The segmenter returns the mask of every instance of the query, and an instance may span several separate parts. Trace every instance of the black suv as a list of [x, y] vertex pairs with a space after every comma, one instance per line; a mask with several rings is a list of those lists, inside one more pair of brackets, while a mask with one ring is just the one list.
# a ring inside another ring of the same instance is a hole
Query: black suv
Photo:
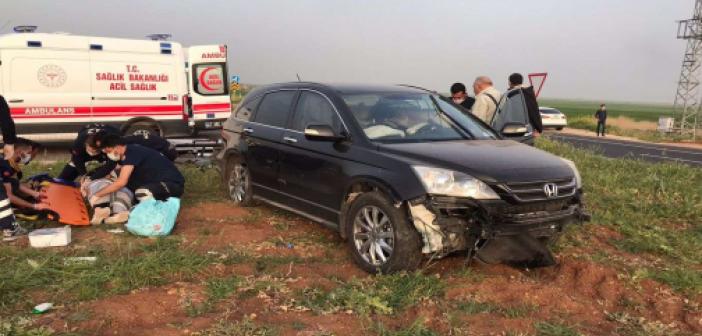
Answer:
[[[583, 219], [580, 177], [574, 163], [529, 146], [507, 140], [476, 118], [465, 114], [454, 104], [436, 93], [407, 86], [332, 85], [296, 82], [260, 87], [249, 93], [225, 124], [222, 134], [227, 146], [216, 156], [231, 198], [239, 205], [248, 206], [259, 200], [301, 215], [336, 229], [347, 242], [357, 263], [368, 272], [389, 272], [417, 267], [424, 258], [444, 256], [455, 251], [465, 251], [485, 262], [536, 265], [553, 265], [553, 257], [546, 246], [570, 223]], [[517, 133], [524, 125], [514, 125]], [[511, 132], [508, 124], [502, 132]]]

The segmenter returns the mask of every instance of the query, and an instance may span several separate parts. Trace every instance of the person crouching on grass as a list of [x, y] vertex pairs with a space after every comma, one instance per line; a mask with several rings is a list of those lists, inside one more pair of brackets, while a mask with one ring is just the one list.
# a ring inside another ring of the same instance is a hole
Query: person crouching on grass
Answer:
[[117, 179], [96, 193], [91, 198], [99, 198], [115, 192], [126, 186], [129, 190], [133, 191], [139, 202], [152, 198], [162, 201], [166, 200], [170, 197], [180, 198], [184, 191], [185, 179], [173, 162], [157, 151], [137, 144], [126, 144], [125, 140], [117, 135], [108, 135], [101, 140], [100, 148], [110, 160], [116, 161], [120, 166]]
[[16, 209], [18, 215], [22, 214], [30, 216], [35, 215], [37, 210], [45, 210], [49, 207], [41, 201], [46, 197], [43, 193], [34, 190], [27, 185], [20, 182], [22, 175], [21, 167], [30, 163], [33, 158], [39, 150], [41, 146], [37, 143], [23, 138], [18, 138], [14, 145], [14, 154], [9, 158], [0, 160], [0, 172], [5, 191], [12, 207]]

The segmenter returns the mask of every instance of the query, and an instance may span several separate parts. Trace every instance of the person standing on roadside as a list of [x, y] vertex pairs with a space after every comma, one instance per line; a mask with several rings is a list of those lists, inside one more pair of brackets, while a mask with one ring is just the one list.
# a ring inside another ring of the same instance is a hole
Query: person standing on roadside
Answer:
[[471, 112], [471, 110], [476, 100], [472, 97], [468, 96], [465, 85], [458, 82], [453, 84], [450, 88], [451, 96], [453, 102]]
[[[0, 229], [2, 232], [2, 237], [3, 241], [9, 241], [16, 240], [19, 236], [26, 235], [27, 231], [18, 224], [12, 210], [11, 205], [4, 187], [0, 187]], [[2, 134], [4, 146], [3, 150], [4, 158], [10, 158], [14, 157], [14, 145], [17, 140], [15, 126], [14, 122], [11, 116], [11, 111], [4, 97], [0, 94], [0, 127]], [[0, 184], [4, 185], [1, 175], [0, 177]]]
[[597, 136], [605, 136], [605, 131], [607, 115], [606, 105], [605, 104], [601, 104], [599, 109], [596, 111], [595, 115], [594, 115], [597, 121], [597, 126], [596, 130]]
[[490, 125], [497, 108], [498, 103], [501, 98], [501, 93], [493, 87], [493, 82], [488, 76], [479, 76], [474, 82], [473, 87], [475, 95], [475, 105], [474, 103], [471, 113], [487, 124]]

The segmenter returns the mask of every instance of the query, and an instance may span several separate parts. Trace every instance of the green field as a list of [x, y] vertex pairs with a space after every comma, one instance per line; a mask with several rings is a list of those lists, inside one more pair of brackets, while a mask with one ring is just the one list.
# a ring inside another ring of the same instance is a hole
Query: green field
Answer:
[[[629, 103], [610, 103], [604, 102], [607, 106], [609, 117], [627, 117], [639, 121], [647, 121], [658, 122], [659, 117], [664, 116], [670, 117], [674, 116], [673, 105], [655, 104]], [[589, 118], [593, 117], [601, 102], [588, 101], [550, 99], [540, 99], [539, 105], [551, 107], [558, 109], [570, 118], [578, 118], [580, 117]]]

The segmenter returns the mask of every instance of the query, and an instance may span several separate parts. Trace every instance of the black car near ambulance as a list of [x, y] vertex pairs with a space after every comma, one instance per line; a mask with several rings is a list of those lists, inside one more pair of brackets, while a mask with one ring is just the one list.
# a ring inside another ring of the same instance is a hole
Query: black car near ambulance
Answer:
[[504, 126], [501, 135], [476, 118], [465, 114], [449, 100], [433, 92], [410, 86], [332, 85], [303, 82], [262, 86], [249, 93], [224, 125], [222, 132], [226, 146], [216, 155], [231, 199], [245, 207], [260, 201], [291, 211], [336, 229], [347, 242], [357, 264], [366, 271], [383, 273], [416, 268], [426, 258], [439, 258], [456, 251], [466, 251], [484, 262], [532, 266], [552, 265], [555, 261], [548, 247], [567, 225], [587, 219], [582, 200], [582, 182], [574, 163], [532, 147], [502, 138], [524, 125]]

